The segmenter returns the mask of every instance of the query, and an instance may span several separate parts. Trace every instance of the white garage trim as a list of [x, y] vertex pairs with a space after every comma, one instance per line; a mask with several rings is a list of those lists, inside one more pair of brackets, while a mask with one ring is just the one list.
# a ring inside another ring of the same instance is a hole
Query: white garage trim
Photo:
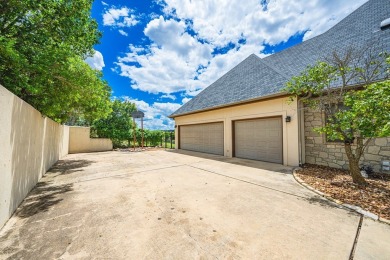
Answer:
[[278, 116], [279, 117], [251, 118], [252, 119], [237, 120], [233, 121], [232, 133], [233, 155], [234, 157], [258, 160], [283, 164], [283, 124], [282, 117]]
[[195, 124], [185, 125], [179, 125], [179, 149], [201, 152], [220, 155], [224, 155], [224, 122], [214, 122], [210, 123]]

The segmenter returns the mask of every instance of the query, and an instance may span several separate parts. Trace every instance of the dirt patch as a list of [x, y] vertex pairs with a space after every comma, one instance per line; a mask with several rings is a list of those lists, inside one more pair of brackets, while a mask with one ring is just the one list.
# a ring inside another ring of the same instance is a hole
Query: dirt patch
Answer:
[[352, 178], [347, 171], [333, 168], [313, 165], [305, 165], [302, 170], [297, 171], [297, 176], [316, 189], [331, 196], [332, 197], [345, 203], [358, 206], [379, 216], [386, 219], [390, 219], [390, 175], [376, 174], [365, 180], [370, 184], [366, 187], [359, 187], [352, 182]]

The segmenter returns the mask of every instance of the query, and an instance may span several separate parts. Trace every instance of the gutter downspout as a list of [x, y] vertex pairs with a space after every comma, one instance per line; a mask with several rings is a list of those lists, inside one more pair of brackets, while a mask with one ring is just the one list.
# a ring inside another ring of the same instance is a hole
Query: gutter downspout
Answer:
[[298, 123], [298, 134], [299, 162], [299, 166], [301, 167], [305, 162], [305, 151], [304, 146], [305, 144], [304, 139], [305, 141], [304, 130], [304, 111], [302, 101], [298, 99], [297, 103], [299, 104], [297, 105], [298, 111], [298, 118], [299, 122]]

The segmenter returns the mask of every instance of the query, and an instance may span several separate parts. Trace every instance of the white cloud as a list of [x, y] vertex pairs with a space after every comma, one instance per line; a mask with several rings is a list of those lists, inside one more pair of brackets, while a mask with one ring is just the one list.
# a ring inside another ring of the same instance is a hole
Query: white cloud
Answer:
[[316, 34], [330, 27], [340, 20], [367, 0], [358, 0], [350, 2], [335, 0], [292, 1], [288, 0], [269, 1], [265, 12], [259, 0], [248, 0], [244, 2], [240, 0], [233, 0], [229, 1], [221, 0], [193, 1], [171, 0], [164, 0], [165, 11], [171, 15], [175, 14], [178, 19], [192, 20], [194, 30], [198, 33], [200, 37], [218, 46], [223, 46], [230, 42], [236, 42], [243, 35], [249, 43], [253, 43], [260, 44], [264, 41], [268, 43], [273, 44], [286, 40], [297, 32], [302, 32], [310, 29]]
[[131, 27], [135, 25], [139, 22], [137, 19], [137, 17], [133, 14], [133, 10], [126, 7], [119, 8], [113, 7], [112, 7], [105, 11], [103, 15], [103, 25], [107, 26], [124, 27]]
[[[174, 48], [168, 45], [161, 48], [154, 44], [148, 49], [130, 46], [130, 52], [124, 57], [120, 57], [117, 64], [120, 70], [120, 75], [131, 78], [132, 82], [132, 88], [137, 89], [151, 93], [172, 93], [180, 91], [184, 91], [191, 96], [195, 95], [225, 73], [234, 66], [251, 54], [260, 52], [264, 46], [246, 45], [242, 46], [239, 50], [234, 49], [227, 53], [218, 55], [211, 57], [211, 48], [205, 44], [198, 42], [193, 49], [189, 48], [187, 53], [182, 53], [180, 48]], [[204, 48], [208, 48], [206, 54], [202, 56], [204, 52]]]
[[101, 52], [95, 50], [95, 52], [93, 56], [91, 57], [87, 57], [85, 61], [86, 63], [90, 65], [93, 69], [102, 70], [105, 65], [104, 63], [103, 54], [102, 56]]
[[106, 2], [102, 1], [101, 2], [103, 6], [108, 6], [108, 4]]
[[124, 36], [129, 36], [127, 35], [129, 34], [124, 31], [120, 29], [121, 30], [118, 30], [119, 33]]
[[144, 118], [144, 126], [146, 129], [157, 130], [174, 130], [174, 121], [167, 117], [179, 108], [182, 104], [174, 103], [164, 103], [154, 102], [153, 104], [149, 104], [143, 100], [133, 99], [128, 97], [124, 97], [124, 99], [136, 104], [137, 109], [144, 112], [145, 117]]
[[[263, 57], [264, 43], [273, 45], [287, 40], [297, 33], [306, 32], [304, 39], [308, 39], [325, 31], [368, 0], [358, 0], [351, 2], [332, 0], [295, 1], [281, 0], [269, 1], [266, 11], [258, 0], [249, 0], [244, 2], [240, 0], [225, 1], [221, 0], [185, 1], [177, 0], [156, 1], [163, 6], [168, 18], [162, 16], [154, 18], [145, 26], [144, 33], [150, 40], [152, 44], [142, 47], [130, 45], [128, 54], [118, 58], [117, 71], [123, 76], [130, 78], [132, 83], [132, 88], [151, 93], [162, 93], [169, 94], [184, 90], [187, 96], [194, 96], [248, 56], [253, 53]], [[215, 49], [227, 46], [234, 43], [234, 48], [225, 53], [219, 54], [213, 53]]]
[[[310, 30], [305, 34], [304, 39], [305, 40], [309, 39], [323, 33], [336, 24], [343, 18], [345, 17], [365, 2], [368, 0], [360, 0], [353, 3], [354, 4], [347, 5], [342, 1], [332, 1], [332, 10], [327, 10], [325, 8], [320, 16], [318, 16], [318, 19], [313, 21], [310, 27]], [[321, 2], [322, 6], [327, 2]]]
[[170, 94], [165, 94], [160, 97], [161, 98], [165, 98], [173, 100], [176, 100], [176, 97], [174, 95]]
[[184, 104], [191, 100], [193, 98], [184, 97], [182, 100], [182, 104]]
[[200, 66], [207, 66], [209, 61], [212, 57], [213, 48], [209, 44], [200, 42], [185, 31], [186, 27], [185, 23], [169, 19], [165, 20], [162, 16], [149, 22], [144, 31], [145, 34], [155, 43], [146, 48], [142, 47], [130, 46], [130, 52], [124, 57], [119, 58], [117, 64], [121, 71], [121, 75], [133, 79], [133, 88], [152, 93], [171, 93], [183, 90], [195, 91], [205, 85], [193, 79], [198, 75], [197, 70]]

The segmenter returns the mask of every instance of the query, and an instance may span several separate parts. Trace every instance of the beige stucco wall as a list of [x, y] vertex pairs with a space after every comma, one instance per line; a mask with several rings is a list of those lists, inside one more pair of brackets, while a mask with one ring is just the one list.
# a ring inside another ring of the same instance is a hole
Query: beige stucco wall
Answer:
[[59, 124], [48, 118], [42, 116], [41, 113], [0, 85], [0, 228], [2, 227], [28, 193], [36, 184], [45, 172], [60, 158], [68, 153], [69, 131], [68, 127]]
[[90, 127], [85, 127], [71, 126], [69, 133], [69, 153], [77, 153], [94, 152], [109, 151], [113, 149], [113, 145], [111, 139], [101, 138], [90, 138]]
[[[298, 132], [298, 125], [297, 102], [295, 101], [289, 104], [286, 98], [278, 98], [270, 100], [262, 101], [241, 105], [213, 110], [205, 112], [182, 116], [174, 118], [176, 127], [175, 130], [175, 143], [178, 144], [179, 142], [178, 130], [180, 125], [204, 123], [220, 121], [224, 121], [224, 156], [232, 157], [232, 143], [233, 139], [232, 134], [232, 121], [236, 120], [276, 116], [283, 116], [283, 165], [297, 166], [299, 165]], [[286, 116], [291, 116], [291, 122], [287, 123], [284, 120]]]

